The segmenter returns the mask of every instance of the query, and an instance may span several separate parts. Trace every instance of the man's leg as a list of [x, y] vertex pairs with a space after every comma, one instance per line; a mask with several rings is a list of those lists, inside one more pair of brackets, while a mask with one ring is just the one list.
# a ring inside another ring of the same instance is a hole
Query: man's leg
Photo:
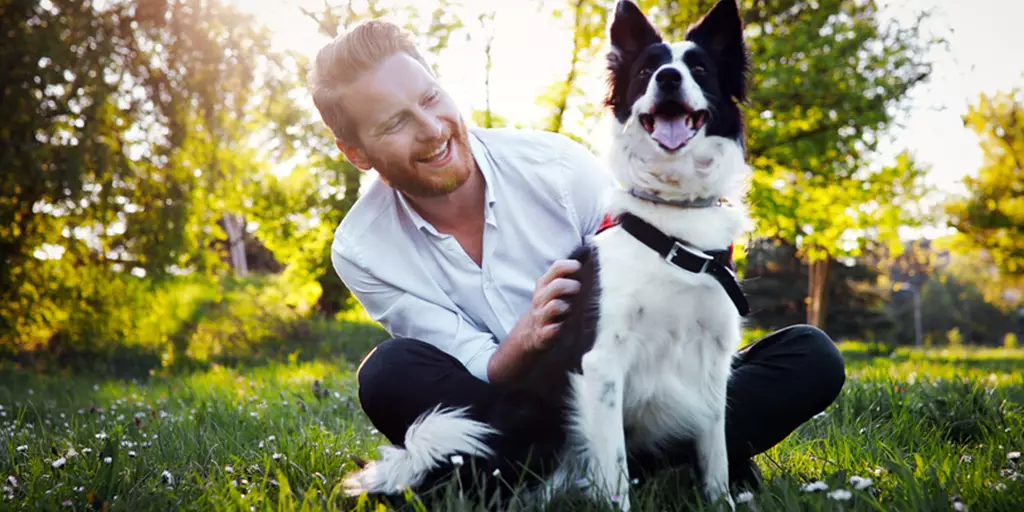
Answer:
[[443, 407], [470, 407], [469, 416], [481, 420], [497, 396], [496, 388], [476, 378], [454, 357], [425, 342], [409, 339], [391, 339], [380, 344], [362, 362], [357, 372], [360, 405], [375, 427], [394, 445], [403, 445], [407, 428], [422, 414], [439, 405]]
[[[726, 432], [730, 479], [733, 483], [749, 483], [755, 477], [750, 458], [776, 445], [806, 421], [829, 406], [838, 395], [845, 381], [845, 366], [841, 355], [834, 343], [824, 332], [811, 326], [797, 325], [777, 331], [737, 352], [727, 393]], [[690, 464], [695, 460], [691, 442], [682, 444], [667, 457], [653, 454], [636, 456], [633, 467], [638, 476], [649, 476], [653, 472], [666, 467]]]

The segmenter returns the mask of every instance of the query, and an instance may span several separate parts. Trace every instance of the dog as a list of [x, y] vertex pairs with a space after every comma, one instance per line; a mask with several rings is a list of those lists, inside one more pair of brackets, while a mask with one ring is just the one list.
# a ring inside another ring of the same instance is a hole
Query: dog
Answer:
[[662, 450], [672, 443], [692, 440], [697, 452], [704, 493], [709, 500], [724, 499], [731, 507], [725, 434], [726, 392], [733, 354], [741, 339], [742, 319], [749, 309], [731, 265], [732, 243], [750, 227], [743, 199], [751, 170], [744, 160], [741, 104], [746, 98], [748, 58], [737, 0], [721, 0], [688, 30], [682, 42], [665, 42], [640, 9], [629, 0], [618, 1], [609, 31], [608, 90], [604, 103], [614, 118], [609, 166], [622, 187], [612, 192], [605, 224], [572, 256], [583, 264], [574, 276], [583, 286], [573, 298], [559, 334], [521, 382], [505, 390], [485, 421], [473, 420], [464, 409], [436, 409], [421, 416], [407, 432], [404, 447], [382, 446], [382, 457], [349, 476], [344, 483], [350, 496], [367, 492], [388, 494], [418, 485], [466, 458], [495, 475], [527, 469], [540, 477], [544, 497], [573, 485], [583, 486], [593, 499], [615, 502], [622, 510], [629, 510], [628, 455]]

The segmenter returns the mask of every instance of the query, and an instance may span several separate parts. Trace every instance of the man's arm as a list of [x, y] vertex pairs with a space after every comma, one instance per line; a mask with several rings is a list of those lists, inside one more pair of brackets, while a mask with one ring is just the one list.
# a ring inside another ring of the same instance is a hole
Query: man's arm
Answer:
[[532, 363], [536, 356], [547, 348], [550, 342], [562, 326], [556, 319], [569, 310], [569, 304], [562, 297], [579, 292], [580, 282], [564, 277], [581, 268], [579, 262], [574, 260], [557, 260], [536, 283], [533, 300], [529, 309], [520, 319], [510, 332], [507, 338], [491, 357], [488, 366], [489, 381], [498, 385], [510, 382], [523, 373]]
[[336, 241], [332, 248], [332, 261], [336, 272], [373, 320], [377, 321], [394, 337], [416, 339], [433, 345], [456, 358], [477, 378], [487, 382], [489, 361], [498, 348], [495, 337], [491, 334], [477, 329], [456, 312], [418, 297], [381, 281], [367, 271], [357, 260], [339, 249], [340, 242]]

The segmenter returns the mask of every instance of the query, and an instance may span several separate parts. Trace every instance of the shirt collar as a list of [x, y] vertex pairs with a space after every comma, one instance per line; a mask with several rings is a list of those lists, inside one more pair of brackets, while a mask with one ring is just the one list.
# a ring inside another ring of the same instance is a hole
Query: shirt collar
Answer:
[[[470, 128], [468, 137], [471, 153], [485, 181], [485, 218], [487, 223], [494, 224], [493, 212], [492, 208], [496, 202], [495, 196], [492, 186], [493, 169], [486, 148]], [[446, 235], [439, 232], [410, 205], [405, 195], [395, 189], [395, 194], [400, 207], [409, 217], [418, 230], [425, 231], [435, 236], [441, 237]]]

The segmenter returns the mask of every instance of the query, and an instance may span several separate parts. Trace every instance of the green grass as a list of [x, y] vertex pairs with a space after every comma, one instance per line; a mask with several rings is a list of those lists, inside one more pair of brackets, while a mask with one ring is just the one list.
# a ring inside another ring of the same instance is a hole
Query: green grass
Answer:
[[[382, 440], [358, 409], [353, 382], [354, 365], [344, 359], [304, 361], [293, 360], [231, 369], [216, 365], [187, 375], [150, 377], [139, 381], [68, 375], [46, 376], [0, 366], [0, 475], [4, 480], [0, 510], [113, 510], [224, 509], [232, 510], [373, 508], [340, 495], [342, 474], [353, 469], [348, 453], [371, 458]], [[825, 414], [808, 422], [782, 443], [757, 459], [765, 474], [765, 488], [752, 498], [757, 510], [953, 510], [954, 497], [972, 510], [1020, 510], [1024, 500], [1023, 460], [1011, 461], [1007, 454], [1024, 449], [1024, 350], [899, 351], [891, 355], [866, 345], [845, 344], [850, 378], [840, 398]], [[691, 510], [711, 508], [696, 498], [684, 475], [669, 475], [633, 492], [634, 510]], [[473, 500], [459, 500], [451, 487], [409, 509], [478, 510]], [[600, 509], [576, 497], [562, 497], [550, 510]], [[829, 491], [803, 492], [801, 487], [816, 480], [826, 482]], [[852, 476], [871, 478], [871, 486], [856, 490], [849, 482]], [[851, 498], [839, 501], [827, 494], [838, 489], [850, 490]], [[737, 510], [754, 510], [750, 503], [738, 505]], [[327, 393], [313, 392], [316, 380]]]

